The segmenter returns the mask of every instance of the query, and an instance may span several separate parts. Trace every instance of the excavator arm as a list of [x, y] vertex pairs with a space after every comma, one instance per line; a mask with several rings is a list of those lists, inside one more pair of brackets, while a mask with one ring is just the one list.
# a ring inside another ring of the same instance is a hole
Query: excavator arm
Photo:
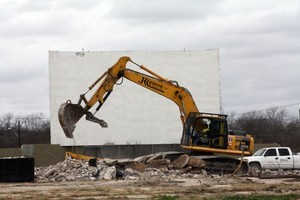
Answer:
[[[145, 88], [173, 101], [178, 106], [180, 113], [180, 117], [183, 124], [183, 132], [180, 144], [183, 149], [193, 152], [197, 155], [200, 154], [207, 154], [202, 158], [206, 164], [206, 169], [226, 171], [237, 171], [242, 165], [242, 169], [247, 170], [247, 163], [243, 162], [243, 159], [239, 160], [229, 157], [211, 156], [213, 157], [206, 156], [212, 154], [251, 155], [254, 148], [254, 141], [251, 135], [241, 135], [229, 134], [227, 126], [226, 115], [209, 113], [200, 113], [190, 93], [186, 88], [179, 86], [176, 81], [171, 81], [157, 74], [143, 66], [138, 64], [127, 57], [121, 57], [116, 64], [110, 68], [91, 85], [85, 93], [81, 94], [77, 104], [72, 104], [70, 100], [60, 106], [58, 115], [61, 126], [65, 134], [69, 138], [73, 138], [73, 133], [76, 127], [76, 123], [85, 115], [87, 120], [98, 123], [103, 127], [107, 127], [107, 123], [101, 119], [95, 117], [96, 112], [99, 111], [112, 92], [115, 85], [119, 84], [121, 79], [125, 78]], [[145, 74], [125, 67], [128, 62], [132, 62], [150, 75]], [[96, 86], [98, 87], [88, 100], [85, 95]], [[90, 113], [90, 109], [98, 104], [94, 113]]]
[[[165, 97], [173, 101], [179, 108], [181, 121], [184, 124], [189, 113], [194, 112], [199, 112], [197, 107], [190, 93], [186, 88], [179, 86], [176, 81], [171, 81], [153, 72], [142, 65], [140, 65], [133, 61], [128, 57], [121, 57], [115, 65], [110, 68], [91, 85], [85, 93], [81, 94], [77, 104], [72, 104], [69, 100], [60, 106], [58, 114], [59, 114], [59, 120], [66, 136], [73, 139], [73, 133], [77, 123], [85, 114], [87, 120], [98, 123], [103, 127], [107, 127], [107, 123], [102, 120], [95, 117], [95, 113], [100, 109], [113, 90], [113, 88], [121, 78], [125, 78], [141, 86]], [[126, 68], [127, 62], [131, 62], [150, 74], [148, 75]], [[88, 101], [85, 95], [98, 84], [100, 85]], [[99, 103], [95, 110], [97, 110], [93, 114], [89, 111], [97, 102]], [[83, 101], [84, 106], [81, 105]]]

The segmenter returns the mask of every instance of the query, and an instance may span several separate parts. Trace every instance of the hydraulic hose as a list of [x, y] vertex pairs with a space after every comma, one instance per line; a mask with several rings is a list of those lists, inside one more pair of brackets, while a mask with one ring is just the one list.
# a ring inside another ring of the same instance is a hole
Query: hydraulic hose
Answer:
[[240, 162], [238, 166], [235, 170], [230, 176], [232, 176], [237, 173], [240, 169], [242, 165], [243, 161], [244, 153], [244, 147], [242, 150], [242, 156]]

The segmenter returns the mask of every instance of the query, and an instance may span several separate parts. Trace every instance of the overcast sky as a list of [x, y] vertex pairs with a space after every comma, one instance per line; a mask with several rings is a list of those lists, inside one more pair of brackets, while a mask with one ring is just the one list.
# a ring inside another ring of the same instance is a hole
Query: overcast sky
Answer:
[[240, 113], [255, 110], [261, 110], [275, 106], [286, 106], [291, 113], [298, 115], [300, 104], [300, 1], [294, 0], [215, 0], [109, 0], [0, 0], [0, 116], [9, 112], [23, 115], [40, 112], [49, 115], [48, 50], [67, 51], [79, 51], [83, 48], [92, 51], [157, 50], [198, 50], [220, 48], [220, 64], [222, 103], [225, 113], [235, 112]]

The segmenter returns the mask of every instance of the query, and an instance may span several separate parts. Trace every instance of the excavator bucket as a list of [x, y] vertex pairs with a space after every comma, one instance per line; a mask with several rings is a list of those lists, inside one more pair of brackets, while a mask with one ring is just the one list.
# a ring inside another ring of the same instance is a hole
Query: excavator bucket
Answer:
[[84, 108], [81, 105], [77, 104], [72, 104], [69, 100], [68, 102], [61, 104], [61, 105], [58, 112], [58, 116], [60, 124], [67, 138], [73, 138], [73, 133], [76, 127], [76, 124], [86, 112]]
[[83, 115], [86, 115], [86, 120], [88, 120], [92, 122], [94, 122], [105, 128], [108, 127], [107, 123], [103, 120], [96, 117], [90, 112], [89, 112], [80, 105], [78, 104], [72, 104], [70, 100], [65, 103], [61, 104], [61, 105], [58, 112], [58, 116], [60, 124], [67, 138], [73, 138], [73, 133], [76, 127], [76, 123], [81, 119]]

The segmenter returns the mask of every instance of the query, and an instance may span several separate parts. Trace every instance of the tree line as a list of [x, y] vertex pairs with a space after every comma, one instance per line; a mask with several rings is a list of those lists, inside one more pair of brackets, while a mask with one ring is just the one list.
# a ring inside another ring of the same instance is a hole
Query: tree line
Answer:
[[35, 113], [23, 116], [19, 115], [16, 116], [12, 113], [6, 113], [0, 117], [0, 148], [14, 148], [18, 147], [23, 144], [50, 144], [50, 120], [45, 117], [43, 113]]
[[253, 136], [255, 140], [255, 143], [277, 143], [283, 146], [287, 146], [291, 147], [293, 151], [300, 151], [300, 121], [299, 117], [291, 116], [285, 108], [272, 107], [264, 111], [253, 111], [245, 113], [238, 115], [232, 112], [228, 117], [228, 125], [229, 129], [235, 130], [236, 129], [245, 131]]
[[[277, 143], [283, 146], [289, 146], [295, 151], [300, 151], [300, 122], [299, 118], [290, 115], [285, 108], [279, 108], [275, 107], [262, 111], [253, 111], [241, 114], [237, 114], [233, 112], [228, 115], [228, 128], [232, 130], [241, 130], [245, 131], [253, 136], [255, 140], [255, 143]], [[4, 148], [17, 147], [21, 144], [50, 144], [50, 120], [41, 113], [35, 113], [24, 116], [16, 116], [10, 112], [1, 116], [0, 119], [0, 148]], [[20, 135], [20, 138], [17, 136]]]

